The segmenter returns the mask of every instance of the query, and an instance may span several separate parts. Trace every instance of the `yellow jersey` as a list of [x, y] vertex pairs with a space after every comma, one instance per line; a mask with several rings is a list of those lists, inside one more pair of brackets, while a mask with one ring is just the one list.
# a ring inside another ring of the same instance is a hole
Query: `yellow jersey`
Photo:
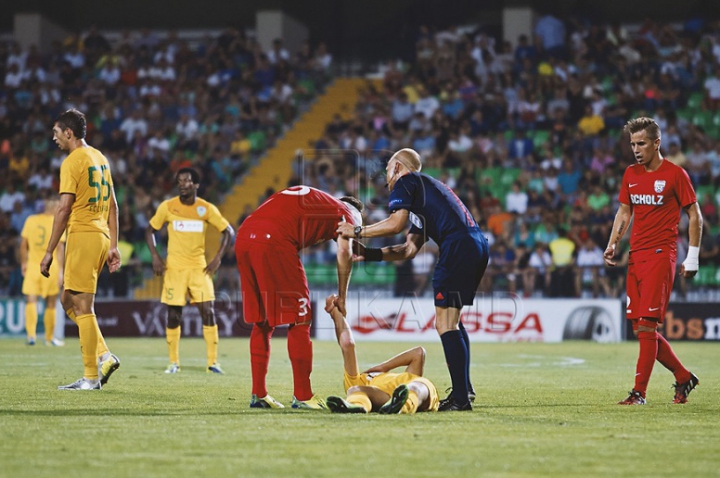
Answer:
[[[54, 216], [50, 214], [46, 214], [42, 213], [29, 216], [24, 223], [21, 233], [21, 237], [27, 240], [28, 246], [28, 264], [34, 264], [39, 265], [45, 255], [52, 231]], [[53, 259], [57, 264], [57, 248], [53, 255]], [[61, 243], [65, 241], [65, 233], [60, 239]]]
[[108, 224], [111, 189], [113, 185], [108, 161], [101, 152], [89, 146], [77, 148], [64, 159], [60, 171], [60, 183], [59, 194], [70, 193], [75, 195], [75, 201], [72, 208], [67, 228], [67, 233], [82, 232], [101, 232], [109, 237], [109, 228]]
[[177, 196], [161, 203], [149, 223], [153, 229], [158, 230], [166, 223], [168, 223], [168, 250], [166, 262], [167, 269], [190, 269], [205, 268], [207, 264], [205, 257], [205, 234], [208, 223], [220, 231], [224, 231], [230, 223], [221, 215], [217, 207], [198, 197], [192, 205], [184, 205]]

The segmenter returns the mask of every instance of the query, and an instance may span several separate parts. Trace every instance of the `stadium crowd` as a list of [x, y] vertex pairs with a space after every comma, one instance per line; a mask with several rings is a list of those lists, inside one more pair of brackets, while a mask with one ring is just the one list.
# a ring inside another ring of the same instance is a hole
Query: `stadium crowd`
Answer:
[[[295, 179], [341, 195], [348, 193], [370, 201], [370, 219], [386, 217], [384, 175], [374, 176], [390, 152], [409, 145], [422, 154], [425, 172], [442, 180], [456, 190], [492, 242], [491, 261], [482, 289], [516, 292], [525, 296], [621, 296], [624, 292], [624, 267], [605, 268], [602, 255], [612, 227], [622, 173], [634, 160], [621, 129], [629, 118], [643, 116], [655, 117], [663, 132], [662, 151], [667, 159], [686, 168], [697, 191], [705, 221], [701, 258], [701, 275], [694, 281], [703, 286], [720, 286], [717, 266], [720, 259], [718, 212], [720, 166], [720, 23], [690, 22], [680, 27], [647, 21], [637, 28], [566, 21], [547, 15], [538, 20], [533, 37], [520, 36], [516, 45], [498, 41], [480, 31], [422, 29], [417, 38], [415, 59], [408, 63], [393, 61], [383, 67], [381, 88], [369, 82], [351, 122], [336, 118], [317, 141], [315, 159], [297, 172]], [[417, 257], [416, 293], [424, 291], [432, 260], [426, 256]], [[687, 216], [682, 216], [677, 260], [683, 261], [687, 250]], [[679, 296], [684, 297], [688, 286], [683, 279], [676, 281]], [[622, 264], [627, 265], [628, 235], [622, 245]], [[346, 149], [357, 150], [360, 160], [352, 154], [332, 153]]]
[[157, 204], [174, 192], [174, 174], [182, 167], [193, 166], [203, 174], [202, 196], [215, 203], [243, 175], [307, 105], [330, 78], [332, 58], [322, 43], [313, 51], [307, 43], [291, 53], [278, 38], [268, 52], [242, 31], [231, 27], [216, 36], [189, 43], [173, 31], [162, 37], [149, 30], [125, 32], [112, 43], [93, 27], [85, 36], [73, 35], [43, 53], [34, 46], [24, 51], [16, 44], [0, 44], [0, 177], [0, 295], [18, 295], [22, 281], [18, 260], [19, 233], [27, 216], [43, 211], [43, 199], [57, 191], [60, 165], [65, 155], [52, 142], [51, 126], [58, 114], [72, 107], [83, 111], [88, 119], [88, 143], [102, 151], [111, 162], [120, 212], [121, 243], [126, 262], [123, 273], [103, 278], [100, 283], [101, 296], [111, 287], [115, 295], [126, 296], [129, 288], [143, 277], [138, 273], [141, 263], [149, 264], [150, 258], [142, 235]]
[[[621, 129], [627, 119], [645, 114], [657, 120], [663, 132], [662, 147], [665, 158], [686, 168], [696, 186], [705, 222], [699, 285], [719, 285], [718, 191], [720, 167], [720, 24], [695, 21], [679, 26], [647, 21], [637, 28], [589, 23], [544, 15], [537, 21], [533, 37], [520, 36], [515, 44], [499, 41], [480, 29], [421, 29], [416, 40], [414, 58], [382, 65], [379, 82], [368, 82], [351, 121], [337, 116], [315, 142], [314, 151], [299, 158], [291, 184], [309, 184], [338, 196], [355, 195], [368, 205], [368, 223], [386, 217], [383, 161], [396, 149], [410, 146], [422, 154], [425, 173], [438, 177], [456, 190], [491, 239], [491, 262], [482, 289], [512, 291], [528, 296], [620, 296], [625, 270], [604, 268], [602, 253], [612, 225], [620, 179], [632, 156]], [[20, 281], [15, 243], [25, 218], [41, 209], [42, 199], [55, 191], [62, 154], [51, 142], [50, 125], [59, 112], [74, 106], [88, 114], [90, 143], [105, 153], [112, 164], [121, 217], [121, 238], [131, 247], [142, 242], [142, 233], [157, 202], [172, 192], [174, 171], [191, 165], [203, 172], [203, 197], [216, 203], [330, 79], [332, 58], [322, 43], [313, 51], [307, 43], [292, 53], [278, 40], [268, 52], [241, 31], [231, 28], [191, 45], [172, 31], [161, 39], [151, 31], [127, 32], [111, 43], [96, 30], [55, 43], [51, 51], [22, 50], [16, 45], [0, 45], [0, 172], [0, 227], [0, 294], [18, 294]], [[397, 265], [396, 279], [411, 278], [396, 289], [425, 292], [436, 252], [431, 245], [411, 263]], [[308, 251], [308, 264], [328, 264], [334, 260], [332, 245]], [[219, 289], [236, 287], [233, 259], [229, 254]], [[113, 293], [124, 296], [141, 274], [125, 273]], [[150, 262], [138, 244], [130, 269]], [[687, 235], [682, 221], [678, 258], [685, 258]], [[682, 295], [688, 285], [677, 280]]]

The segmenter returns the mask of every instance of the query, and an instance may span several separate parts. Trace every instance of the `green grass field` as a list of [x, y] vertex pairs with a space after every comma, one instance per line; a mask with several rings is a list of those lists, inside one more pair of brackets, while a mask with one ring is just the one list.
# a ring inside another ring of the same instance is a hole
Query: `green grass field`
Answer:
[[[182, 374], [165, 376], [166, 346], [163, 339], [109, 339], [109, 346], [122, 359], [122, 366], [101, 392], [58, 392], [55, 386], [73, 381], [83, 373], [76, 339], [70, 339], [65, 348], [26, 347], [20, 339], [1, 339], [0, 348], [0, 477], [118, 476], [139, 477], [268, 476], [483, 476], [717, 476], [720, 472], [720, 405], [717, 366], [720, 361], [720, 348], [717, 344], [675, 343], [676, 352], [702, 380], [686, 405], [672, 405], [672, 375], [657, 363], [648, 394], [647, 407], [622, 407], [615, 405], [632, 386], [637, 343], [603, 345], [583, 342], [556, 344], [473, 344], [471, 371], [478, 397], [473, 413], [423, 413], [414, 416], [346, 415], [286, 409], [269, 411], [249, 410], [250, 377], [247, 339], [225, 339], [220, 342], [221, 362], [227, 374], [221, 377], [204, 373], [204, 343], [199, 339], [181, 340]], [[314, 390], [323, 396], [342, 393], [342, 364], [336, 343], [315, 342]], [[291, 372], [284, 339], [272, 339], [273, 352], [268, 380], [270, 394], [288, 406], [292, 395]], [[439, 342], [427, 344], [427, 374], [443, 395], [449, 380]], [[409, 346], [400, 343], [358, 343], [361, 366], [372, 365]]]

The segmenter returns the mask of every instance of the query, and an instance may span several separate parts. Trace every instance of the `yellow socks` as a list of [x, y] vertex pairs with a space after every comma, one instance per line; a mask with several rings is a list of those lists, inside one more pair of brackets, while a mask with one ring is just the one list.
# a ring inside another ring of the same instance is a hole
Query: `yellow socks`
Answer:
[[54, 337], [54, 332], [56, 317], [56, 311], [55, 307], [49, 308], [51, 307], [46, 306], [44, 313], [43, 319], [45, 330], [45, 340], [50, 343]]
[[208, 367], [216, 363], [217, 361], [218, 335], [218, 329], [217, 325], [211, 326], [203, 326], [203, 336], [206, 343], [207, 353], [207, 363]]
[[411, 414], [416, 413], [419, 406], [420, 402], [419, 398], [416, 392], [411, 389], [409, 392], [408, 397], [400, 412], [402, 414]]
[[166, 328], [166, 336], [168, 347], [170, 362], [172, 363], [179, 364], [179, 344], [181, 333], [181, 326], [173, 329]]
[[78, 323], [79, 335], [84, 366], [84, 378], [98, 380], [98, 371], [97, 364], [98, 334], [97, 319], [94, 314], [85, 314], [74, 317], [76, 322]]
[[[97, 358], [101, 358], [106, 355], [109, 355], [109, 350], [105, 342], [96, 318], [94, 322], [95, 333], [94, 335], [97, 339], [96, 349], [97, 351]], [[76, 316], [73, 309], [71, 308], [65, 311], [65, 312], [68, 317], [79, 326], [78, 319], [84, 316]]]
[[97, 357], [102, 359], [107, 358], [106, 355], [109, 356], [109, 350], [107, 346], [103, 336], [99, 328], [99, 326], [96, 319], [95, 324], [97, 339]]
[[25, 306], [25, 319], [26, 331], [28, 339], [36, 339], [36, 331], [38, 319], [37, 308], [37, 303], [32, 303], [28, 302]]
[[356, 405], [363, 407], [368, 413], [372, 411], [372, 406], [371, 401], [367, 395], [363, 393], [356, 392], [349, 395], [346, 400], [349, 404]]

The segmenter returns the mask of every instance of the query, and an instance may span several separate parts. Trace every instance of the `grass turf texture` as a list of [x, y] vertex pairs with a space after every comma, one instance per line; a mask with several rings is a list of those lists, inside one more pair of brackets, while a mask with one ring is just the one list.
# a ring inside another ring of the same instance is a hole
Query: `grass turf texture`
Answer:
[[[632, 386], [637, 347], [635, 342], [608, 345], [580, 342], [557, 344], [472, 344], [472, 376], [478, 396], [474, 412], [424, 413], [415, 416], [345, 415], [289, 409], [292, 393], [291, 371], [284, 340], [274, 338], [268, 383], [270, 393], [289, 408], [274, 411], [249, 409], [250, 387], [248, 340], [220, 339], [220, 360], [227, 375], [205, 374], [204, 343], [200, 338], [181, 340], [182, 372], [178, 375], [163, 374], [167, 361], [164, 339], [110, 339], [108, 343], [123, 363], [102, 392], [57, 391], [55, 386], [75, 381], [83, 372], [76, 339], [69, 339], [66, 347], [25, 346], [20, 339], [0, 339], [0, 476], [58, 477], [63, 476], [143, 477], [256, 476], [503, 476], [711, 476], [720, 468], [719, 388], [717, 374], [720, 346], [706, 343], [674, 343], [675, 351], [702, 381], [686, 405], [673, 405], [672, 375], [657, 363], [648, 392], [648, 406], [624, 408], [615, 404]], [[320, 396], [342, 395], [342, 361], [336, 343], [315, 342], [313, 387]], [[449, 382], [440, 343], [427, 343], [426, 375], [436, 383], [442, 397]], [[408, 347], [401, 343], [358, 343], [361, 368], [372, 365]]]

